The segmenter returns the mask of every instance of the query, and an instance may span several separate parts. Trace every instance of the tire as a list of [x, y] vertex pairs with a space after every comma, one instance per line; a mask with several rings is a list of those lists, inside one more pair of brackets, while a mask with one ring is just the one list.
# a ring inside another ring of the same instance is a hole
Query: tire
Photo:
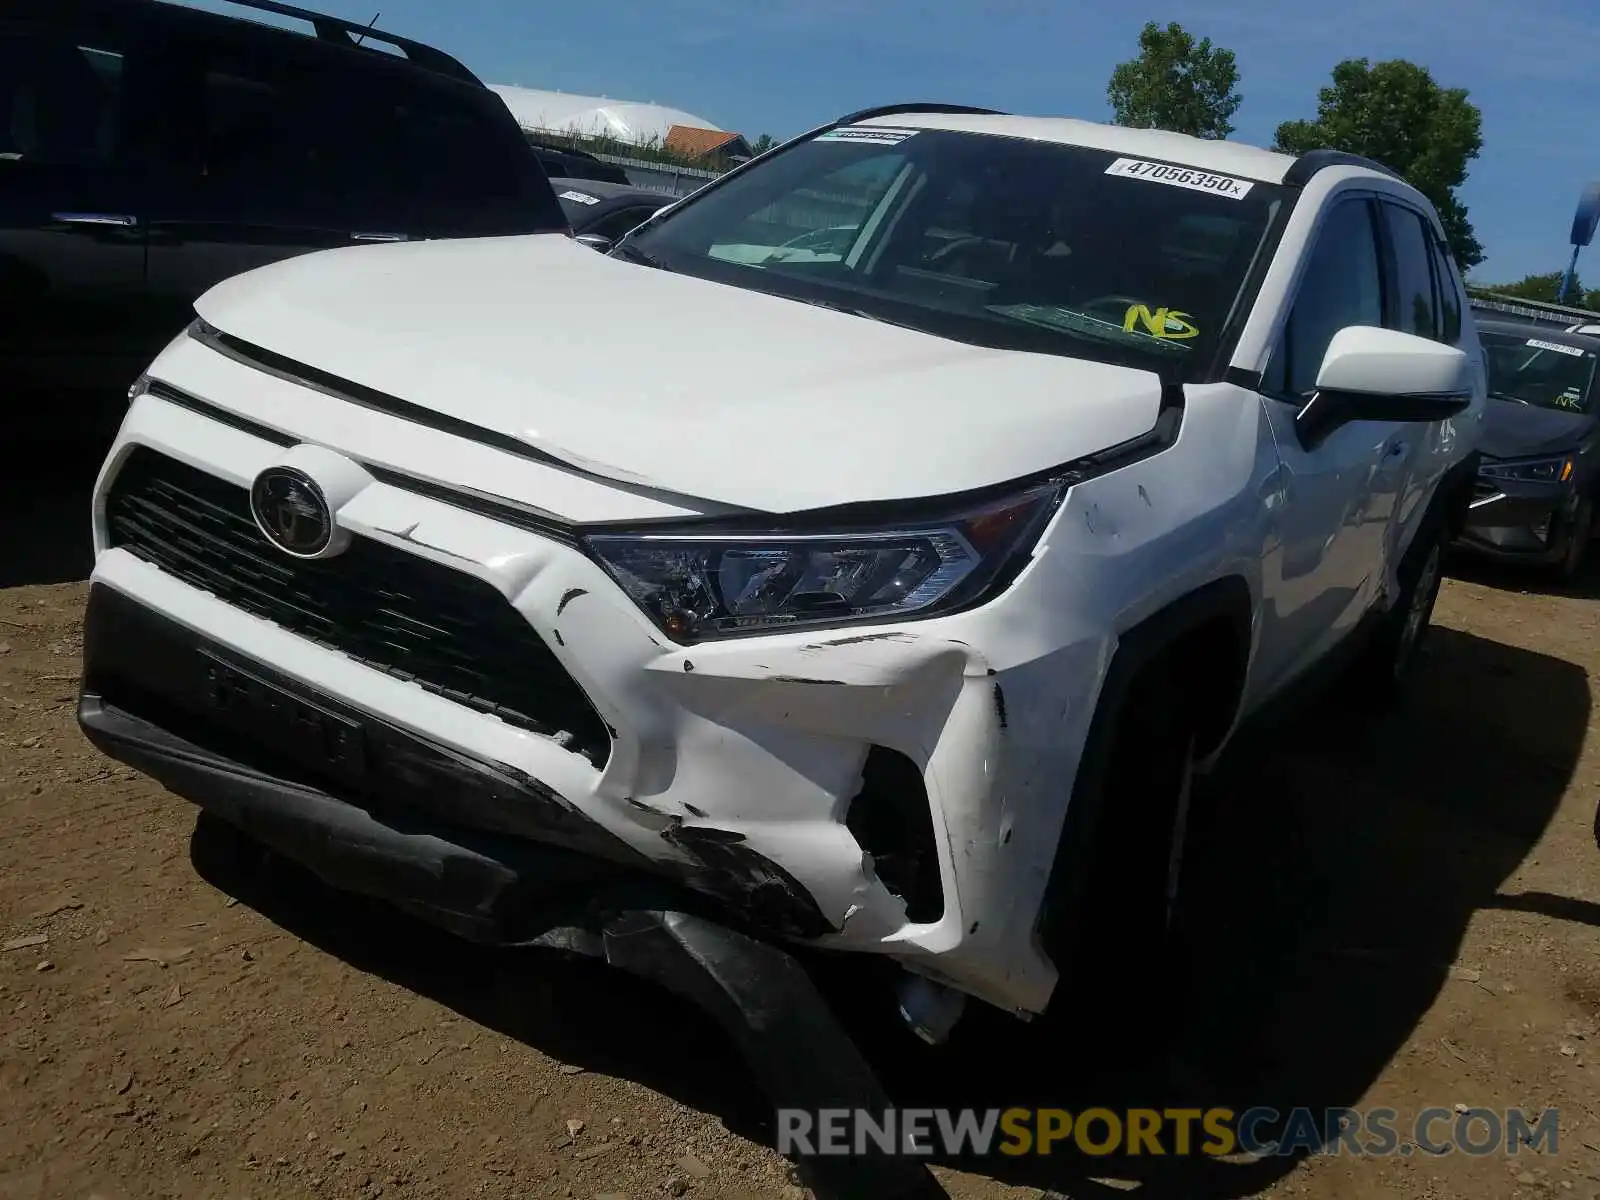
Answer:
[[1556, 567], [1556, 578], [1563, 582], [1572, 580], [1580, 571], [1584, 563], [1594, 531], [1595, 511], [1593, 501], [1587, 498], [1581, 501], [1571, 520], [1567, 533], [1567, 541], [1565, 553]]
[[[1161, 1031], [1172, 1029], [1184, 973], [1181, 891], [1185, 846], [1195, 813], [1196, 722], [1176, 679], [1158, 664], [1139, 672], [1124, 698], [1095, 784], [1072, 801], [1087, 808], [1087, 821], [1067, 836], [1087, 836], [1089, 852], [1076, 858], [1083, 879], [1066, 900], [1073, 910], [1064, 916], [1065, 934], [1052, 951], [1062, 975], [1061, 992], [1047, 1015], [1070, 1021], [1080, 1049], [1103, 1048], [1123, 1059], [1135, 1049], [1155, 1053], [1162, 1047]], [[1082, 1039], [1083, 1029], [1096, 1029], [1099, 1039]]]
[[1420, 528], [1398, 571], [1400, 593], [1394, 606], [1384, 616], [1356, 665], [1355, 680], [1367, 694], [1387, 701], [1402, 691], [1427, 635], [1442, 582], [1447, 549], [1445, 534], [1438, 521], [1429, 521]]

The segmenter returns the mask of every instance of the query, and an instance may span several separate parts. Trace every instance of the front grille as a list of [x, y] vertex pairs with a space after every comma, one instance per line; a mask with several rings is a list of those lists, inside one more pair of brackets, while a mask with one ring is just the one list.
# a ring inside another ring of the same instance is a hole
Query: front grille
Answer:
[[191, 585], [347, 657], [517, 727], [551, 736], [600, 765], [609, 753], [611, 733], [581, 689], [542, 640], [503, 596], [485, 581], [361, 536], [337, 559], [298, 561], [282, 555], [261, 535], [250, 515], [247, 490], [142, 447], [128, 456], [105, 499], [110, 544], [133, 553]]

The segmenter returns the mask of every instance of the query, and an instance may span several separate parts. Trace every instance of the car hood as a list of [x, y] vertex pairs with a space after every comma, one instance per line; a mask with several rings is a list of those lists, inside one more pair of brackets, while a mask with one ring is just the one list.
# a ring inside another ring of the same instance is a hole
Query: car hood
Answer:
[[1480, 445], [1483, 454], [1496, 458], [1518, 458], [1557, 453], [1574, 448], [1593, 432], [1596, 420], [1590, 414], [1564, 411], [1491, 398], [1486, 409]]
[[581, 472], [676, 496], [771, 512], [948, 494], [1003, 482], [1072, 461], [1150, 431], [1158, 415], [1162, 384], [1153, 372], [1058, 356], [979, 348], [855, 316], [610, 258], [558, 234], [358, 247], [299, 256], [227, 280], [198, 301], [199, 316], [226, 334], [335, 376], [515, 439]]

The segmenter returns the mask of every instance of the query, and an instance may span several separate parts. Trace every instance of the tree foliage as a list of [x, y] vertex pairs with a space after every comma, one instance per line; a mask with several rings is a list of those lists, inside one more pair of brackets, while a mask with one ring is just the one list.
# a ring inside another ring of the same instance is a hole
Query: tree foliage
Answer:
[[1364, 58], [1345, 60], [1333, 68], [1331, 85], [1320, 89], [1316, 119], [1287, 121], [1277, 126], [1275, 148], [1294, 155], [1320, 148], [1331, 148], [1372, 158], [1397, 172], [1431, 200], [1438, 212], [1452, 250], [1463, 270], [1483, 262], [1484, 254], [1456, 192], [1466, 179], [1469, 163], [1481, 153], [1481, 111], [1469, 101], [1466, 89], [1440, 87], [1426, 68], [1402, 59], [1373, 63]]
[[[1528, 275], [1518, 282], [1505, 284], [1479, 284], [1474, 281], [1473, 287], [1510, 297], [1553, 303], [1557, 302], [1563, 271]], [[1592, 290], [1585, 289], [1580, 278], [1575, 274], [1572, 285], [1568, 290], [1565, 302], [1569, 306], [1587, 308], [1600, 311], [1600, 289]]]
[[758, 155], [777, 145], [777, 139], [771, 134], [763, 133], [750, 143], [752, 154]]
[[1116, 124], [1128, 127], [1162, 129], [1215, 140], [1225, 138], [1234, 130], [1231, 120], [1242, 100], [1237, 88], [1239, 76], [1233, 51], [1213, 45], [1208, 37], [1197, 42], [1179, 23], [1169, 23], [1164, 29], [1155, 22], [1146, 23], [1139, 36], [1140, 55], [1114, 67], [1107, 90]]

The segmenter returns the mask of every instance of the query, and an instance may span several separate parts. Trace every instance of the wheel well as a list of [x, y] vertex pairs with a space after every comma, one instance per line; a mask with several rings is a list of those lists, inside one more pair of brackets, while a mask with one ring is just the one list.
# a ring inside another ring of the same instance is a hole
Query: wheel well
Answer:
[[1253, 598], [1245, 579], [1231, 575], [1201, 588], [1168, 605], [1122, 635], [1099, 695], [1041, 908], [1038, 932], [1046, 952], [1061, 967], [1061, 954], [1072, 935], [1086, 866], [1092, 854], [1101, 784], [1109, 754], [1119, 733], [1119, 714], [1134, 684], [1150, 671], [1166, 671], [1183, 687], [1185, 709], [1196, 717], [1197, 755], [1207, 755], [1219, 747], [1231, 728], [1242, 696], [1249, 659]]
[[1246, 656], [1235, 644], [1235, 623], [1222, 616], [1207, 620], [1174, 643], [1150, 666], [1163, 665], [1182, 690], [1184, 708], [1194, 717], [1198, 756], [1203, 757], [1218, 749], [1230, 730], [1243, 689]]
[[1145, 671], [1160, 668], [1182, 687], [1185, 707], [1196, 717], [1197, 753], [1203, 756], [1216, 750], [1230, 731], [1242, 696], [1248, 667], [1252, 622], [1252, 596], [1243, 578], [1229, 577], [1207, 586], [1171, 604], [1124, 635], [1112, 667], [1114, 673], [1126, 654], [1126, 681], [1119, 690]]

